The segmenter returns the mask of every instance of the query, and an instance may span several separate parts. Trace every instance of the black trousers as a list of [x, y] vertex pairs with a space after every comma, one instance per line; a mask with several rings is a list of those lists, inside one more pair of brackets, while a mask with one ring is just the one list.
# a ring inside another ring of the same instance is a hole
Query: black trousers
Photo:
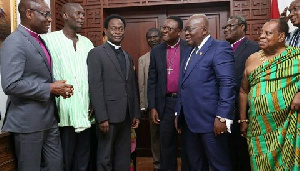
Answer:
[[[178, 139], [178, 135], [175, 126], [174, 122], [175, 118], [175, 107], [177, 99], [177, 98], [170, 97], [166, 97], [165, 109], [163, 114], [160, 114], [160, 131], [161, 153], [161, 165], [160, 169], [164, 171], [176, 171], [177, 169], [177, 151], [178, 145], [177, 143]], [[184, 171], [189, 171], [191, 170], [186, 149], [185, 136], [185, 131], [183, 128], [183, 131], [180, 137], [181, 143], [181, 159], [182, 163], [181, 170]]]
[[130, 167], [130, 156], [131, 134], [131, 123], [128, 113], [126, 118], [123, 122], [117, 123], [110, 123], [109, 126], [109, 131], [106, 133], [101, 132], [99, 128], [99, 126], [97, 130], [98, 130], [98, 140], [97, 163], [97, 170], [100, 171], [129, 171]]
[[91, 130], [90, 128], [83, 131], [79, 133], [76, 133], [74, 127], [68, 126], [66, 127], [60, 127], [61, 138], [63, 153], [63, 155], [64, 171], [86, 171], [88, 168], [89, 161], [90, 155], [90, 142]]

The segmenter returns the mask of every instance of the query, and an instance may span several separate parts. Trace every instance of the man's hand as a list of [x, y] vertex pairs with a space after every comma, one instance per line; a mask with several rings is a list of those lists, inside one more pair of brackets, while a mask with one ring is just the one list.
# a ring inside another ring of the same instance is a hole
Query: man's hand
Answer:
[[156, 109], [151, 109], [150, 114], [151, 112], [151, 118], [153, 123], [158, 124], [160, 123], [160, 118], [159, 120], [158, 111], [157, 113]]
[[181, 130], [182, 129], [178, 128], [178, 117], [176, 115], [175, 118], [174, 122], [176, 130], [177, 130], [178, 134], [181, 134]]
[[109, 124], [108, 120], [104, 121], [103, 121], [99, 123], [99, 127], [100, 131], [104, 132], [102, 133], [107, 133], [109, 130]]
[[140, 121], [139, 119], [135, 118], [134, 117], [131, 124], [133, 129], [134, 129], [138, 128]]
[[66, 84], [66, 81], [64, 80], [60, 80], [53, 83], [50, 83], [50, 92], [56, 95], [59, 95], [63, 97], [64, 98], [68, 98], [72, 96], [73, 94], [73, 89], [74, 91], [73, 85]]
[[220, 134], [226, 133], [227, 132], [226, 123], [227, 122], [221, 122], [219, 118], [215, 118], [214, 123], [214, 133], [216, 136]]
[[280, 15], [280, 18], [284, 19], [284, 21], [285, 19], [287, 23], [288, 21], [290, 16], [288, 15], [289, 16], [286, 15], [288, 8], [287, 6]]
[[247, 135], [248, 123], [247, 122], [243, 122], [241, 123], [240, 124], [240, 129], [241, 135], [242, 137], [246, 137]]
[[299, 93], [295, 93], [297, 94], [295, 95], [291, 104], [291, 108], [292, 112], [296, 111], [300, 112], [300, 92], [297, 92]]

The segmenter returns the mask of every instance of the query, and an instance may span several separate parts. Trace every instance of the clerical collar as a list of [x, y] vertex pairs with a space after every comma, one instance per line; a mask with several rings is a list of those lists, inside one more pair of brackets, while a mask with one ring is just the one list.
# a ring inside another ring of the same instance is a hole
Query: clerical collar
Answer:
[[172, 46], [167, 44], [167, 46], [171, 48], [175, 48], [179, 43], [180, 42], [180, 38], [179, 38], [176, 44]]
[[[196, 53], [197, 54], [201, 48], [207, 41], [209, 39], [210, 35], [207, 35], [203, 40], [200, 45], [199, 45], [197, 50]], [[191, 53], [192, 54], [195, 49], [196, 48], [194, 48]]]
[[27, 31], [31, 34], [30, 35], [36, 38], [40, 35], [39, 34], [33, 31], [21, 24], [19, 25], [21, 26]]
[[230, 45], [233, 47], [234, 46], [240, 42], [245, 38], [245, 36], [243, 37], [237, 41]]
[[109, 41], [106, 42], [108, 43], [116, 49], [120, 49], [121, 47], [122, 46], [118, 46]]

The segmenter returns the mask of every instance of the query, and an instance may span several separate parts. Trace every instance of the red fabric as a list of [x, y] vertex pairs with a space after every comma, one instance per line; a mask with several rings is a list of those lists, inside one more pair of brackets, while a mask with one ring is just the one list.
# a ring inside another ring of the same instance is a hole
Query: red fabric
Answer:
[[278, 6], [278, 1], [276, 0], [271, 0], [271, 11], [270, 18], [272, 19], [276, 19], [280, 18], [280, 16]]

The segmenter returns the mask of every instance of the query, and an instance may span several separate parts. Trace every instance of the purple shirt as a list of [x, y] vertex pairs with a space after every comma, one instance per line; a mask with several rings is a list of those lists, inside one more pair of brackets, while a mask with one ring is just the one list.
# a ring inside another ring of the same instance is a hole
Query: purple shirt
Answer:
[[21, 26], [25, 28], [25, 29], [31, 36], [35, 38], [35, 39], [40, 45], [46, 56], [49, 67], [51, 68], [51, 58], [49, 53], [46, 47], [42, 41], [41, 40], [40, 36], [36, 33], [32, 31], [26, 27], [22, 25]]
[[167, 54], [166, 58], [167, 64], [167, 93], [177, 93], [178, 91], [178, 85], [180, 69], [180, 44], [178, 40], [178, 43], [174, 46], [167, 46]]
[[233, 42], [232, 46], [234, 52], [245, 39], [245, 37], [242, 38], [234, 43]]

